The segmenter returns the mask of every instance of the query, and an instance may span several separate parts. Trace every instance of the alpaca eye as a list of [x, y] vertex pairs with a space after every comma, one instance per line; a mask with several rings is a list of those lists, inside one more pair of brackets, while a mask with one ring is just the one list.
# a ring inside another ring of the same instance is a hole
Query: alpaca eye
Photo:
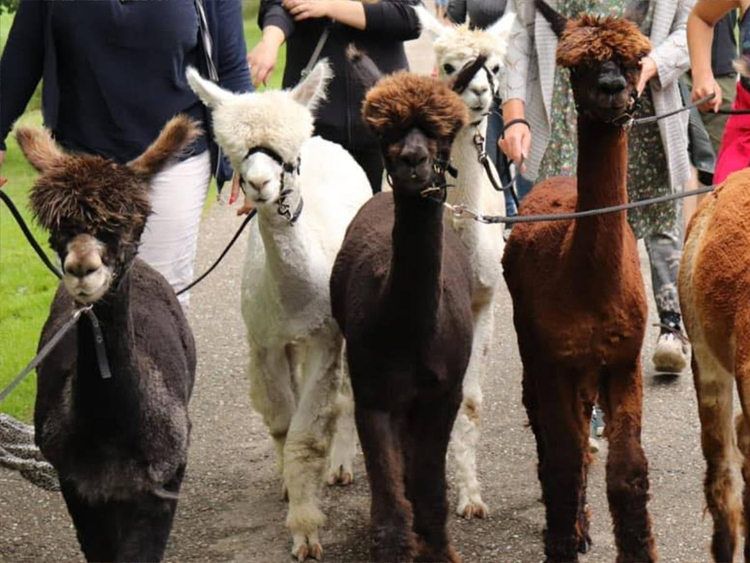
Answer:
[[448, 63], [445, 63], [443, 66], [443, 70], [444, 70], [446, 74], [451, 74], [455, 71], [455, 67], [452, 65]]
[[498, 73], [500, 69], [500, 65], [498, 64], [496, 64], [496, 65], [492, 67], [492, 72], [493, 74], [497, 74]]

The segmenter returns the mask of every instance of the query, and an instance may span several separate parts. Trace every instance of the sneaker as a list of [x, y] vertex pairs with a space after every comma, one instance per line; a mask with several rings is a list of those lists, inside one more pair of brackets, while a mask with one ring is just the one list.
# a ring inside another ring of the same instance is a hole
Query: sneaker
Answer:
[[680, 322], [680, 315], [676, 313], [665, 313], [661, 315], [661, 323], [662, 329], [657, 341], [656, 347], [652, 359], [656, 371], [661, 372], [680, 374], [687, 366], [688, 362], [688, 345], [682, 334]]
[[592, 437], [589, 437], [589, 452], [593, 454], [595, 454], [599, 452], [600, 448], [598, 441], [598, 440]]

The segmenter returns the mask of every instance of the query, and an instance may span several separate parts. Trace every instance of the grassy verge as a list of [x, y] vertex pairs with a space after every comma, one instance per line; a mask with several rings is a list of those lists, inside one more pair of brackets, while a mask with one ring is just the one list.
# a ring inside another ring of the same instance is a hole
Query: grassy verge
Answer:
[[[3, 205], [0, 209], [0, 389], [5, 387], [35, 354], [39, 335], [48, 313], [49, 307], [57, 282], [35, 255], [7, 210]], [[7, 152], [2, 171], [9, 181], [3, 188], [16, 203], [24, 217], [31, 226], [37, 239], [44, 245], [48, 235], [33, 224], [27, 204], [29, 190], [36, 176], [35, 172], [26, 162], [12, 136], [7, 139]], [[31, 419], [36, 389], [35, 376], [30, 376], [0, 407], [0, 411], [27, 421]], [[252, 49], [262, 37], [256, 23], [257, 1], [245, 2], [244, 32], [248, 50]], [[41, 121], [39, 88], [18, 124], [40, 126]], [[0, 52], [4, 47], [13, 17], [9, 15], [1, 14], [0, 19]], [[282, 70], [285, 63], [285, 54], [282, 48], [276, 70], [268, 86], [275, 88], [280, 86]], [[213, 183], [207, 199], [206, 212], [215, 200], [215, 184]]]

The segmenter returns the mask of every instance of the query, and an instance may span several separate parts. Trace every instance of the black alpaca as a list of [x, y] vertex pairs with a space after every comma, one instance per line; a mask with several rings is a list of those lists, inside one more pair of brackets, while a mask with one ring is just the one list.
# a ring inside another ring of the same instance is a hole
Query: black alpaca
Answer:
[[193, 336], [172, 288], [160, 274], [136, 257], [137, 246], [150, 210], [148, 180], [199, 133], [188, 118], [175, 117], [142, 156], [124, 166], [95, 156], [64, 154], [44, 130], [19, 129], [18, 140], [28, 160], [42, 173], [32, 190], [31, 203], [35, 216], [51, 234], [50, 243], [62, 260], [64, 275], [39, 341], [42, 347], [79, 306], [91, 304], [101, 326], [111, 378], [99, 368], [91, 319], [84, 315], [39, 367], [35, 416], [36, 440], [41, 450], [59, 473], [62, 492], [87, 561], [159, 561], [165, 550], [186, 465], [190, 428], [187, 407], [194, 381], [196, 360]]

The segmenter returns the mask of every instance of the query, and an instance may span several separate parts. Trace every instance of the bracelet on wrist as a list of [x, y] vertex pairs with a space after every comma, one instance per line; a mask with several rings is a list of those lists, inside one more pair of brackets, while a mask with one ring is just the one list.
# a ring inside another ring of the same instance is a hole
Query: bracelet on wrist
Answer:
[[517, 124], [521, 124], [525, 125], [531, 132], [531, 128], [529, 123], [527, 120], [520, 118], [516, 118], [518, 119], [513, 119], [504, 124], [503, 128], [503, 132], [504, 132], [510, 127], [513, 125]]

